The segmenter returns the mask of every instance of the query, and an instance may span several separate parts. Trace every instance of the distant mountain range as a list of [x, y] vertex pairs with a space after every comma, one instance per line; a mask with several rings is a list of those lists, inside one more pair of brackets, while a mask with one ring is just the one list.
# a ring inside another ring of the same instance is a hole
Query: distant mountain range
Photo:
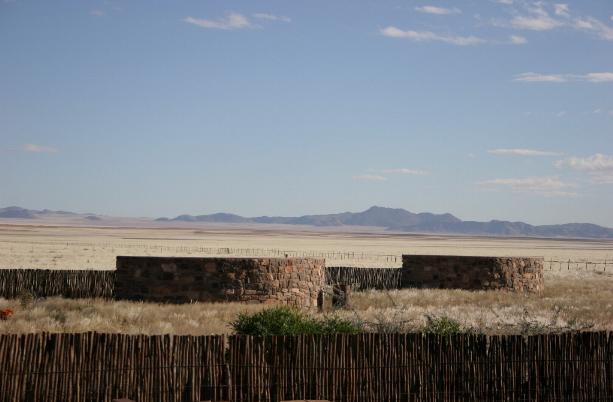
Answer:
[[163, 218], [155, 219], [159, 222], [170, 221], [191, 222], [280, 224], [324, 226], [368, 226], [383, 227], [389, 230], [402, 232], [444, 234], [499, 236], [565, 237], [570, 238], [590, 238], [613, 239], [613, 229], [587, 223], [573, 223], [557, 225], [544, 225], [536, 226], [521, 222], [514, 222], [494, 220], [487, 222], [464, 221], [451, 214], [413, 213], [406, 210], [373, 206], [365, 211], [356, 213], [346, 212], [336, 214], [316, 215], [308, 215], [297, 217], [273, 217], [265, 216], [249, 218], [227, 213], [219, 213], [207, 215], [180, 215], [173, 219]]
[[80, 214], [72, 212], [60, 211], [55, 211], [47, 209], [41, 210], [37, 210], [27, 209], [15, 206], [9, 206], [11, 207], [0, 208], [0, 218], [21, 219], [38, 219], [54, 217], [81, 217], [88, 220], [100, 220], [101, 218], [97, 215], [89, 213], [84, 214]]
[[[381, 227], [391, 231], [425, 234], [449, 234], [464, 235], [568, 238], [582, 238], [613, 239], [613, 229], [587, 223], [572, 223], [556, 225], [544, 225], [536, 226], [525, 223], [494, 220], [487, 222], [464, 221], [451, 214], [413, 213], [406, 210], [373, 206], [365, 211], [356, 213], [348, 212], [320, 215], [306, 215], [298, 217], [275, 217], [263, 216], [250, 218], [228, 213], [218, 213], [206, 215], [181, 215], [171, 219], [167, 218], [154, 219], [156, 223], [173, 222], [263, 224], [311, 225], [321, 227], [362, 226]], [[100, 223], [111, 222], [111, 218], [93, 214], [79, 214], [65, 211], [33, 210], [16, 207], [0, 208], [0, 218], [21, 219], [55, 219], [65, 217], [91, 223]]]

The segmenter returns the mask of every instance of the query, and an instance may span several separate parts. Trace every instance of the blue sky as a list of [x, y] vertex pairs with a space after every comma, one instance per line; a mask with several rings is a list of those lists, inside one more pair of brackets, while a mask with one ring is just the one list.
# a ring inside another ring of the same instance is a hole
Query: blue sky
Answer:
[[531, 223], [592, 222], [613, 227], [613, 1], [538, 2], [516, 0], [406, 1], [54, 1], [0, 0], [0, 206], [15, 205], [129, 216], [172, 216], [182, 213], [234, 212], [244, 215], [292, 215], [362, 210], [372, 205], [400, 207], [413, 211], [450, 212], [461, 218], [523, 220]]

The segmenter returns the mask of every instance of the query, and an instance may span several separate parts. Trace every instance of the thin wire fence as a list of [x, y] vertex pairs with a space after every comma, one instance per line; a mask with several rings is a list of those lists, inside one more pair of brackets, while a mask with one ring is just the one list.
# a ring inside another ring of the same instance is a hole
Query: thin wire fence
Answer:
[[[377, 253], [365, 251], [345, 250], [346, 251], [317, 249], [303, 250], [276, 248], [207, 247], [207, 246], [158, 243], [153, 239], [142, 241], [138, 238], [124, 238], [121, 242], [103, 241], [90, 242], [86, 241], [63, 241], [33, 240], [29, 242], [33, 251], [39, 245], [52, 246], [56, 248], [65, 247], [86, 250], [93, 256], [103, 251], [116, 255], [173, 255], [259, 257], [300, 257], [325, 258], [330, 265], [381, 268], [398, 267], [402, 266], [402, 255], [390, 253]], [[605, 271], [613, 269], [613, 249], [610, 258], [575, 258], [549, 257], [545, 259], [544, 269], [550, 271], [578, 271]], [[21, 240], [2, 239], [2, 243], [13, 244], [22, 244]], [[58, 269], [63, 269], [68, 267], [57, 266], [57, 260], [51, 268]], [[181, 239], [165, 239], [170, 240], [184, 241]], [[99, 269], [108, 269], [103, 266]], [[195, 239], [184, 239], [190, 241]]]

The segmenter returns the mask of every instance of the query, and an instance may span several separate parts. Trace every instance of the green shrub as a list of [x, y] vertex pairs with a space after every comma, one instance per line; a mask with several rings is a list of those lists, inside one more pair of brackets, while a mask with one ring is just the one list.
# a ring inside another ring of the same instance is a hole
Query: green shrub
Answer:
[[362, 332], [362, 326], [348, 320], [343, 319], [336, 317], [326, 317], [319, 321], [320, 329], [319, 333], [326, 334], [342, 333], [343, 334], [354, 334]]
[[231, 324], [235, 334], [259, 336], [282, 335], [321, 334], [346, 333], [356, 333], [361, 332], [361, 328], [349, 321], [335, 317], [325, 317], [320, 319], [312, 317], [296, 309], [285, 307], [278, 307], [251, 314], [239, 314], [238, 318]]
[[426, 316], [427, 322], [422, 331], [427, 334], [445, 335], [444, 336], [455, 334], [470, 332], [463, 330], [462, 325], [457, 321], [446, 316], [436, 317]]

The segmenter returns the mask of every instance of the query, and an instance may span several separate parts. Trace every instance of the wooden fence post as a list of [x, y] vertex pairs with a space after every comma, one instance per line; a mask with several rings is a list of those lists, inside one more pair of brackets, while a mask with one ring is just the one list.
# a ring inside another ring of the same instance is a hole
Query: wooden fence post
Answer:
[[333, 286], [332, 304], [333, 308], [340, 308], [347, 307], [350, 303], [351, 285], [341, 284], [337, 284]]

